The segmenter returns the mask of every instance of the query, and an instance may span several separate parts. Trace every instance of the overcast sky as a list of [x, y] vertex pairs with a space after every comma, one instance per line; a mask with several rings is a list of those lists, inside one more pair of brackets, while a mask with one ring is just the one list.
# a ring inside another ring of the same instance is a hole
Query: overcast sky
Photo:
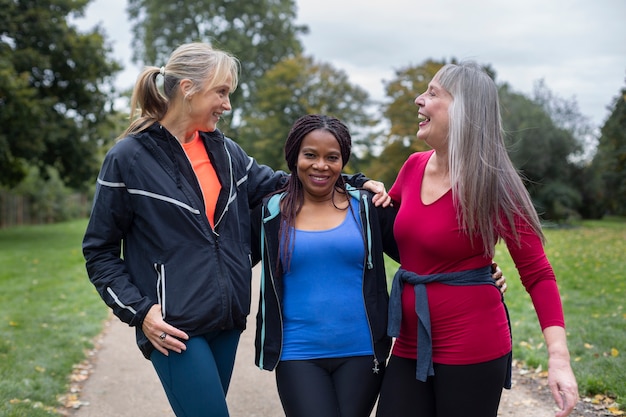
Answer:
[[[373, 99], [383, 99], [383, 80], [391, 80], [395, 70], [411, 65], [418, 65], [428, 59], [472, 59], [482, 64], [490, 64], [496, 72], [498, 82], [507, 82], [515, 91], [531, 95], [536, 81], [543, 79], [550, 90], [561, 98], [576, 99], [581, 113], [598, 126], [602, 125], [610, 113], [607, 109], [626, 84], [626, 0], [472, 0], [312, 0], [296, 0], [298, 11], [297, 23], [309, 25], [310, 32], [302, 38], [306, 54], [346, 72], [352, 82], [366, 89]], [[130, 29], [126, 20], [126, 0], [93, 0], [87, 10], [86, 17], [78, 22], [82, 28], [101, 23], [114, 47], [114, 56], [127, 67], [116, 80], [120, 89], [132, 86], [140, 69], [130, 62]]]

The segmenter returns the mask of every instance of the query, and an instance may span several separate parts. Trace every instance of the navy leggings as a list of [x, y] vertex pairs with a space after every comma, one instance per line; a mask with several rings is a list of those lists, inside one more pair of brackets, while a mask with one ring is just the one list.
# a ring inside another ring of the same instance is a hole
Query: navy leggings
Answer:
[[166, 356], [155, 350], [151, 355], [151, 361], [160, 379], [174, 413], [179, 417], [228, 417], [229, 413], [225, 399], [233, 370], [236, 352], [241, 332], [240, 330], [214, 331], [204, 335], [190, 338], [186, 343], [186, 350], [179, 354], [172, 351]]
[[378, 374], [373, 371], [374, 365], [373, 356], [366, 356], [304, 360], [280, 361], [276, 369], [276, 378], [278, 390], [282, 405], [287, 417], [369, 417], [377, 399], [384, 372], [384, 364], [378, 364]]
[[434, 364], [435, 375], [422, 382], [415, 379], [416, 361], [391, 355], [381, 390], [376, 417], [496, 417], [505, 378], [507, 374], [509, 354], [500, 358], [483, 363], [468, 365], [450, 365]]

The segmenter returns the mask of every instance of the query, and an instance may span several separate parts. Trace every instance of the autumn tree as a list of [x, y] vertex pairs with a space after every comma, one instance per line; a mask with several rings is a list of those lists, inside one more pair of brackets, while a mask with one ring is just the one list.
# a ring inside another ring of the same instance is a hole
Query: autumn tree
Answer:
[[120, 69], [119, 64], [109, 58], [111, 51], [100, 28], [96, 28], [87, 33], [79, 33], [67, 18], [82, 16], [89, 0], [4, 0], [0, 9], [0, 139], [0, 184], [13, 186], [26, 176], [29, 166], [36, 166], [45, 177], [52, 167], [66, 185], [80, 187], [94, 179], [99, 163], [97, 156], [97, 133], [99, 126], [111, 104], [112, 92], [108, 86], [112, 85], [112, 76]]
[[354, 145], [363, 144], [367, 129], [376, 123], [366, 110], [370, 103], [368, 93], [361, 88], [350, 83], [347, 74], [326, 63], [316, 62], [313, 58], [299, 55], [284, 60], [268, 71], [258, 82], [258, 98], [254, 106], [243, 116], [239, 141], [249, 153], [260, 162], [276, 168], [286, 169], [283, 152], [284, 142], [293, 123], [302, 115], [314, 113], [321, 113], [339, 118], [350, 127]]
[[[267, 70], [275, 65], [284, 58], [294, 56], [302, 51], [302, 47], [297, 35], [308, 32], [306, 26], [295, 25], [296, 9], [295, 0], [264, 0], [250, 1], [208, 0], [181, 1], [159, 0], [129, 0], [127, 10], [132, 24], [134, 61], [142, 64], [159, 66], [164, 65], [171, 52], [181, 44], [196, 41], [208, 42], [217, 48], [233, 53], [241, 62], [240, 86], [231, 98], [234, 116], [226, 121], [234, 128], [242, 116], [257, 105], [257, 82]], [[225, 133], [231, 133], [226, 126]]]
[[418, 109], [414, 102], [417, 96], [426, 90], [428, 84], [435, 74], [446, 63], [432, 60], [427, 60], [419, 65], [411, 65], [395, 70], [393, 79], [384, 81], [385, 99], [381, 106], [381, 112], [385, 118], [386, 128], [383, 134], [378, 139], [377, 144], [381, 150], [378, 158], [371, 158], [371, 164], [368, 169], [368, 176], [379, 179], [389, 186], [394, 182], [400, 168], [411, 153], [427, 149], [426, 145], [418, 141], [416, 137], [418, 126]]
[[613, 214], [622, 215], [626, 215], [626, 88], [623, 88], [620, 93], [614, 100], [612, 112], [602, 128], [596, 155], [593, 162], [601, 173], [606, 194], [605, 199], [609, 212]]

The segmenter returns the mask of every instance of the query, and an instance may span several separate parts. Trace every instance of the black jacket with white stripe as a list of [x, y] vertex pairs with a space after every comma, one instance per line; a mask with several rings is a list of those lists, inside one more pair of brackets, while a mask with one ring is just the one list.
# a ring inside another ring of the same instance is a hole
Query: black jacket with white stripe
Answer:
[[260, 203], [263, 196], [276, 189], [286, 174], [258, 164], [235, 143], [220, 132], [200, 133], [222, 187], [218, 199], [212, 228], [205, 214], [202, 192], [191, 165], [181, 145], [165, 128], [156, 123], [145, 130], [122, 139], [107, 153], [98, 178], [93, 208], [83, 242], [83, 249], [89, 278], [105, 302], [121, 320], [136, 328], [137, 342], [145, 357], [149, 357], [154, 348], [141, 330], [141, 325], [149, 309], [156, 303], [161, 304], [165, 321], [192, 336], [215, 330], [244, 329], [250, 306], [251, 256], [249, 209]]

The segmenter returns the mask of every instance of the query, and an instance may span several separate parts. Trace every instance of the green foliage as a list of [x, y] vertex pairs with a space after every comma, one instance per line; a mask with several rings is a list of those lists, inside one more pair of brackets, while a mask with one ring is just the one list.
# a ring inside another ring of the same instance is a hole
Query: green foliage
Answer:
[[328, 64], [315, 62], [312, 58], [299, 55], [284, 60], [268, 71], [258, 82], [258, 98], [255, 104], [244, 116], [239, 131], [240, 135], [239, 140], [243, 147], [260, 162], [278, 168], [286, 169], [283, 151], [285, 141], [293, 122], [304, 114], [320, 113], [338, 117], [350, 127], [354, 144], [359, 143], [359, 133], [362, 129], [373, 126], [375, 122], [365, 111], [369, 101], [368, 94], [361, 88], [350, 83], [346, 74]]
[[532, 100], [536, 104], [540, 106], [550, 118], [556, 127], [565, 131], [569, 134], [567, 147], [569, 151], [568, 157], [576, 160], [584, 157], [589, 153], [590, 149], [584, 149], [591, 146], [594, 139], [592, 133], [593, 129], [588, 117], [582, 115], [579, 109], [578, 104], [575, 98], [565, 99], [554, 94], [547, 86], [543, 79], [535, 82]]
[[569, 185], [557, 180], [550, 180], [541, 186], [536, 188], [534, 198], [535, 205], [543, 209], [539, 214], [544, 218], [559, 222], [563, 220], [572, 220], [579, 218], [576, 208], [580, 207], [582, 203], [582, 197], [580, 192], [576, 189]]
[[623, 88], [619, 96], [615, 98], [612, 112], [601, 130], [601, 134], [596, 155], [593, 162], [602, 176], [606, 192], [606, 201], [609, 211], [614, 214], [621, 215], [626, 215], [626, 88]]
[[3, 168], [0, 174], [0, 184], [12, 186], [24, 177], [29, 165], [37, 166], [45, 176], [48, 165], [56, 169], [64, 183], [77, 187], [82, 186], [97, 170], [95, 135], [98, 123], [104, 117], [111, 92], [106, 89], [119, 65], [107, 57], [111, 50], [104, 45], [104, 37], [98, 28], [89, 33], [81, 34], [67, 21], [68, 16], [82, 14], [88, 0], [61, 0], [17, 0], [4, 3], [0, 10], [0, 123], [3, 127], [0, 133], [0, 162]]
[[607, 210], [607, 193], [605, 184], [601, 177], [603, 173], [599, 166], [599, 162], [596, 157], [589, 163], [585, 163], [575, 168], [573, 175], [574, 188], [580, 191], [582, 199], [578, 211], [583, 219], [601, 219], [605, 214]]
[[[249, 108], [256, 106], [256, 82], [270, 68], [286, 57], [293, 56], [301, 52], [302, 48], [297, 36], [308, 31], [308, 27], [295, 25], [296, 9], [294, 0], [264, 0], [235, 2], [227, 0], [176, 1], [162, 0], [128, 0], [128, 10], [134, 36], [133, 45], [135, 62], [159, 66], [163, 65], [173, 50], [181, 44], [194, 41], [208, 42], [220, 49], [228, 51], [240, 59], [242, 69], [240, 80], [240, 87], [233, 95], [232, 100], [233, 108], [236, 114], [245, 114]], [[226, 127], [225, 133], [230, 133]]]
[[[0, 224], [4, 225], [25, 224], [50, 223], [87, 217], [90, 207], [84, 196], [66, 187], [54, 168], [48, 167], [46, 171], [46, 178], [42, 177], [36, 168], [30, 167], [26, 176], [16, 187], [9, 191], [4, 190], [0, 186], [0, 214], [6, 217], [0, 219]], [[20, 202], [12, 205], [11, 201]]]
[[[507, 84], [499, 86], [499, 93], [502, 110], [503, 126], [507, 133], [506, 139], [510, 157], [516, 167], [522, 174], [530, 194], [543, 218], [554, 221], [565, 221], [576, 217], [583, 198], [580, 190], [576, 187], [575, 174], [579, 173], [578, 167], [571, 159], [581, 151], [582, 147], [572, 131], [564, 127], [557, 126], [546, 110], [549, 103], [557, 107], [562, 105], [548, 93], [540, 100], [534, 101], [524, 95], [513, 92]], [[565, 126], [567, 124], [564, 118], [560, 123]], [[552, 100], [547, 103], [541, 100]]]
[[365, 171], [370, 178], [374, 178], [386, 184], [389, 189], [395, 181], [402, 164], [406, 161], [410, 154], [423, 149], [416, 149], [417, 141], [398, 141], [389, 142], [377, 157], [370, 158], [370, 164]]
[[52, 225], [20, 227], [0, 230], [0, 337], [0, 416], [50, 416], [59, 405], [58, 398], [67, 392], [70, 375], [74, 365], [84, 361], [86, 349], [92, 348], [92, 340], [101, 330], [108, 311], [86, 276], [81, 249], [81, 240], [86, 224], [85, 220]]

